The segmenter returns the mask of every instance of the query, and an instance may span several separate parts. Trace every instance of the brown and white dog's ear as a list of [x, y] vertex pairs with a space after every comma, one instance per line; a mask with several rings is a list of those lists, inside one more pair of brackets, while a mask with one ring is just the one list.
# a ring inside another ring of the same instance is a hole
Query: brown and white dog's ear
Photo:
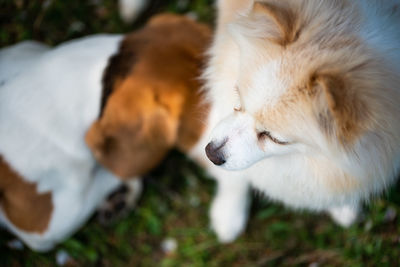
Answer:
[[358, 86], [352, 83], [350, 80], [335, 74], [319, 74], [313, 76], [311, 79], [308, 87], [309, 93], [314, 99], [314, 111], [318, 124], [321, 129], [327, 136], [331, 137], [335, 135], [341, 142], [343, 144], [351, 143], [357, 137], [360, 135], [365, 127], [368, 115], [368, 112], [361, 98], [351, 86]]
[[119, 121], [106, 114], [92, 125], [88, 131], [85, 138], [87, 144], [97, 161], [103, 166], [122, 179], [127, 179], [141, 175], [146, 173], [159, 164], [168, 151], [175, 145], [177, 132], [177, 124], [166, 111], [159, 109], [154, 109], [138, 116], [133, 116], [132, 120], [128, 122], [124, 121]]
[[86, 143], [91, 150], [96, 159], [101, 158], [102, 154], [104, 153], [105, 139], [104, 134], [101, 128], [100, 123], [101, 122], [97, 121], [92, 124], [92, 125], [86, 134], [85, 139]]
[[86, 135], [85, 140], [88, 146], [91, 150], [94, 156], [99, 163], [121, 178], [129, 178], [138, 175], [141, 170], [140, 168], [136, 169], [133, 166], [132, 162], [139, 161], [136, 157], [140, 157], [140, 153], [139, 150], [136, 156], [132, 148], [132, 141], [136, 139], [138, 134], [138, 129], [133, 128], [128, 125], [109, 124], [107, 121], [101, 119], [93, 123]]

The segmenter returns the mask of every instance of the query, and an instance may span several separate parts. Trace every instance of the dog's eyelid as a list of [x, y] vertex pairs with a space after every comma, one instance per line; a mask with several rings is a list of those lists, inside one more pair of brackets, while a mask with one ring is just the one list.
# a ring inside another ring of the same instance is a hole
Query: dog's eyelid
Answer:
[[266, 137], [267, 137], [272, 141], [277, 144], [281, 145], [285, 145], [289, 144], [289, 142], [283, 141], [278, 140], [277, 138], [273, 137], [269, 131], [259, 131], [257, 135], [258, 139], [262, 139]]
[[258, 139], [261, 139], [265, 137], [269, 137], [270, 135], [271, 134], [267, 131], [259, 131], [257, 134]]

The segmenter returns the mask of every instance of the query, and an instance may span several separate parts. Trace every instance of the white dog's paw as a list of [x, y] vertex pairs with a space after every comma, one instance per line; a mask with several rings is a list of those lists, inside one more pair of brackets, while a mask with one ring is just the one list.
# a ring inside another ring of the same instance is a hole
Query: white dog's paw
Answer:
[[212, 204], [210, 213], [211, 221], [211, 225], [221, 243], [229, 243], [233, 241], [244, 231], [247, 220], [248, 213], [247, 208], [248, 203], [241, 203], [238, 205], [233, 205], [229, 198], [222, 199], [216, 198]]
[[329, 209], [328, 211], [333, 220], [338, 224], [343, 227], [347, 228], [357, 221], [359, 214], [359, 209], [351, 206], [345, 205], [346, 206], [342, 206]]

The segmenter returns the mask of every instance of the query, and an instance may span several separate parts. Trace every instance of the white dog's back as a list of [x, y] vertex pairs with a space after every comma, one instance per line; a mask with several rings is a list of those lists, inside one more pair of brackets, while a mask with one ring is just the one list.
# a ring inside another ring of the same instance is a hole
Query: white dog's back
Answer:
[[22, 71], [27, 68], [38, 59], [42, 54], [50, 49], [49, 47], [43, 44], [33, 41], [26, 41], [10, 47], [4, 48], [0, 50], [0, 84], [5, 82], [5, 80], [11, 78]]

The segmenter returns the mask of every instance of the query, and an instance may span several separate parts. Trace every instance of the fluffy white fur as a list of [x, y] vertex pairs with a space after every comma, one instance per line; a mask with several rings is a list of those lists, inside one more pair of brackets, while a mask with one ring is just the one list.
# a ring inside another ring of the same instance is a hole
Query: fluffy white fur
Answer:
[[109, 57], [117, 51], [121, 36], [117, 35], [98, 35], [65, 43], [53, 49], [34, 42], [26, 42], [0, 50], [0, 153], [10, 165], [29, 181], [37, 183], [39, 192], [52, 192], [53, 211], [48, 228], [42, 235], [26, 233], [14, 227], [0, 211], [0, 221], [5, 225], [33, 249], [43, 251], [50, 249], [81, 226], [110, 192], [114, 191], [121, 182], [112, 174], [97, 164], [85, 142], [85, 132], [98, 117], [102, 91], [101, 78]]
[[[218, 0], [219, 15], [214, 43], [209, 51], [210, 59], [205, 74], [212, 110], [210, 115], [208, 133], [194, 153], [198, 153], [210, 141], [216, 145], [225, 144], [221, 149], [226, 161], [221, 167], [207, 166], [218, 182], [218, 190], [210, 212], [212, 225], [220, 240], [226, 242], [233, 241], [245, 227], [250, 187], [256, 188], [270, 198], [294, 208], [318, 211], [329, 211], [334, 219], [342, 225], [347, 226], [355, 220], [359, 204], [388, 187], [397, 178], [400, 156], [400, 111], [398, 104], [400, 100], [400, 18], [399, 14], [400, 0], [385, 1], [371, 0], [365, 1], [327, 0], [315, 1], [285, 0], [280, 3], [299, 7], [299, 13], [313, 26], [308, 29], [325, 31], [325, 37], [335, 36], [334, 32], [346, 33], [357, 36], [365, 47], [370, 48], [372, 58], [379, 58], [379, 64], [391, 73], [377, 77], [385, 89], [365, 92], [363, 98], [372, 95], [381, 106], [368, 106], [375, 119], [374, 129], [359, 136], [355, 142], [345, 148], [327, 137], [305, 113], [302, 119], [294, 120], [289, 131], [281, 131], [278, 119], [270, 123], [271, 130], [259, 125], [260, 119], [255, 117], [261, 110], [272, 109], [283, 101], [281, 96], [289, 90], [294, 78], [288, 71], [291, 63], [293, 72], [307, 71], [310, 66], [306, 64], [307, 46], [298, 52], [295, 63], [275, 55], [274, 60], [269, 60], [265, 51], [276, 49], [273, 45], [261, 44], [259, 40], [278, 31], [275, 24], [261, 16], [249, 21], [255, 0]], [[335, 52], [326, 52], [323, 48], [314, 50], [314, 54], [327, 62], [335, 57]], [[257, 136], [264, 130], [269, 130], [271, 136], [261, 139]], [[364, 72], [360, 79], [371, 77], [375, 72]], [[272, 138], [289, 144], [283, 146], [273, 142]], [[343, 4], [348, 6], [343, 9], [335, 8]], [[294, 114], [294, 110], [287, 109], [287, 114]], [[354, 179], [349, 183], [347, 173]], [[300, 34], [307, 35], [307, 30]], [[382, 70], [376, 68], [377, 74]]]

